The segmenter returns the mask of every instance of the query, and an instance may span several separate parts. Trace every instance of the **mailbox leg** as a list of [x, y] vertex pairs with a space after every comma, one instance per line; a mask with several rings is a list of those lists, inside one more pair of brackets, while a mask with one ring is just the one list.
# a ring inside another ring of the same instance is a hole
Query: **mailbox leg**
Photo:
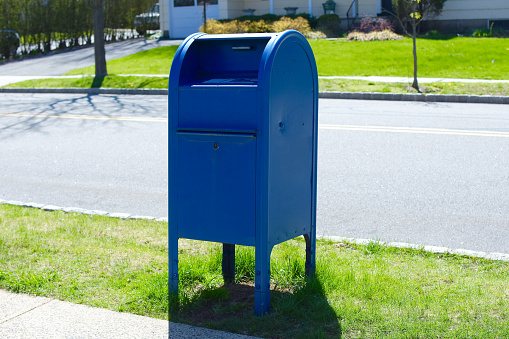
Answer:
[[306, 242], [306, 254], [305, 273], [307, 277], [309, 277], [313, 276], [315, 272], [316, 258], [315, 253], [316, 255], [316, 237], [315, 232], [311, 231], [310, 233], [303, 234]]
[[223, 243], [223, 250], [222, 271], [225, 284], [226, 283], [233, 283], [235, 280], [235, 244], [229, 244]]
[[178, 286], [179, 282], [178, 267], [178, 237], [170, 234], [169, 241], [169, 294], [172, 295], [178, 296]]
[[271, 248], [267, 248], [267, 245], [256, 246], [255, 253], [255, 315], [263, 315], [269, 313], [270, 309], [270, 262]]

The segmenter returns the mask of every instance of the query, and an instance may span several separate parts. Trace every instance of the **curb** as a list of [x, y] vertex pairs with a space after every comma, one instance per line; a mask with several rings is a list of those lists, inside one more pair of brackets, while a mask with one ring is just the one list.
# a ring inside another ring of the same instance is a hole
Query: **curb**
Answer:
[[[350, 238], [334, 236], [318, 236], [317, 239], [322, 239], [341, 242], [345, 241], [361, 245], [366, 245], [370, 243], [378, 243], [385, 246], [392, 247], [422, 250], [426, 252], [437, 254], [450, 254], [501, 261], [509, 262], [509, 254], [493, 252], [489, 253], [478, 251], [474, 251], [463, 249], [452, 249], [444, 247], [425, 245], [421, 245], [399, 242], [384, 242], [379, 240]], [[61, 211], [65, 213], [77, 213], [89, 215], [98, 215], [124, 219], [147, 220], [153, 220], [161, 222], [169, 222], [167, 217], [158, 218], [147, 216], [138, 216], [125, 213], [113, 213], [97, 210], [90, 210], [73, 207], [61, 207], [47, 204], [29, 203], [25, 203], [18, 201], [8, 201], [0, 199], [0, 204], [5, 204], [31, 208], [36, 208], [48, 211]]]
[[494, 260], [499, 261], [509, 262], [509, 254], [496, 252], [488, 253], [480, 251], [475, 251], [463, 249], [452, 249], [445, 247], [426, 245], [419, 245], [410, 243], [398, 242], [387, 242], [370, 239], [361, 239], [332, 236], [323, 236], [318, 238], [335, 241], [345, 241], [361, 245], [366, 245], [372, 243], [377, 243], [384, 246], [400, 248], [419, 250], [435, 254], [449, 254]]
[[[509, 97], [501, 96], [475, 95], [444, 95], [428, 94], [430, 95], [416, 94], [382, 93], [335, 92], [319, 92], [319, 98], [338, 99], [370, 100], [407, 101], [432, 102], [465, 103], [500, 104], [509, 104]], [[65, 94], [77, 94], [96, 95], [101, 94], [124, 95], [168, 95], [168, 89], [127, 89], [79, 88], [0, 88], [0, 93], [4, 93], [25, 94], [29, 93], [36, 94], [46, 94], [50, 93]]]
[[168, 218], [164, 217], [160, 218], [157, 218], [149, 216], [145, 216], [133, 215], [126, 213], [114, 213], [98, 210], [90, 210], [74, 207], [62, 207], [53, 205], [45, 204], [34, 203], [32, 202], [26, 203], [18, 201], [8, 201], [0, 199], [0, 204], [5, 204], [23, 207], [41, 209], [47, 211], [61, 211], [65, 213], [76, 213], [90, 215], [106, 216], [116, 218], [125, 219], [148, 220], [154, 220], [160, 222], [168, 222]]
[[80, 94], [95, 95], [102, 94], [125, 95], [168, 95], [168, 89], [114, 89], [92, 88], [0, 88], [0, 93], [27, 94], [27, 93], [38, 94], [46, 94], [50, 93], [57, 94]]
[[427, 95], [421, 94], [411, 94], [389, 93], [366, 93], [344, 92], [319, 92], [319, 98], [340, 99], [373, 100], [405, 101], [436, 102], [461, 103], [472, 103], [495, 104], [509, 104], [509, 97], [480, 95], [441, 95], [431, 94]]

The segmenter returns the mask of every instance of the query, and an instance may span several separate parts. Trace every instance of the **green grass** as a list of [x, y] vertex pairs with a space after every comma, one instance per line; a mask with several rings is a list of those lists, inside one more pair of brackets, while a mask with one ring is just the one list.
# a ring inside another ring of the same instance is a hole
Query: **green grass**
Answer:
[[272, 256], [272, 313], [266, 317], [253, 316], [254, 250], [237, 245], [236, 258], [237, 284], [224, 286], [221, 274], [221, 248], [219, 244], [185, 240], [180, 240], [179, 253], [180, 295], [178, 304], [173, 298], [169, 307], [167, 288], [168, 270], [167, 223], [142, 220], [126, 220], [95, 216], [51, 212], [0, 204], [0, 287], [12, 291], [54, 297], [63, 300], [240, 333], [273, 338], [326, 338], [333, 337], [354, 338], [509, 338], [509, 263], [449, 255], [435, 255], [419, 250], [397, 249], [374, 243], [365, 246], [321, 240], [317, 245], [317, 275], [312, 281], [304, 278], [304, 240], [297, 238], [275, 247]]
[[[447, 39], [418, 39], [419, 67], [419, 77], [475, 78], [509, 80], [509, 39], [487, 38], [468, 38], [459, 37]], [[376, 41], [366, 42], [350, 41], [310, 40], [317, 62], [319, 75], [368, 76], [402, 76], [412, 79], [412, 67], [411, 39], [396, 41]], [[161, 77], [121, 77], [114, 74], [169, 74], [172, 59], [178, 46], [170, 46], [152, 49], [108, 62], [108, 72], [113, 75], [94, 82], [94, 78], [89, 76], [75, 79], [49, 79], [31, 80], [9, 85], [4, 87], [29, 87], [90, 88], [94, 87], [111, 88], [168, 88], [168, 79]], [[405, 93], [414, 92], [407, 84], [383, 83], [358, 80], [320, 79], [320, 91]], [[508, 96], [509, 85], [504, 83], [487, 84], [483, 83], [435, 83], [433, 84], [421, 84], [421, 91], [425, 93], [442, 94], [491, 95]], [[94, 66], [68, 72], [73, 75], [85, 75], [94, 73]]]
[[[137, 53], [117, 59], [112, 60], [107, 62], [107, 67], [108, 73], [113, 75], [118, 74], [146, 74], [169, 75], [172, 60], [178, 46], [164, 46]], [[66, 73], [66, 75], [87, 75], [95, 74], [95, 66], [91, 66], [85, 68], [77, 69]]]
[[[481, 95], [504, 96], [509, 96], [509, 83], [477, 83], [436, 82], [432, 83], [422, 83], [419, 85], [421, 93], [428, 94], [443, 94], [466, 95]], [[320, 91], [339, 92], [363, 92], [386, 93], [418, 93], [410, 86], [411, 80], [407, 84], [401, 83], [387, 83], [370, 81], [356, 80], [328, 79], [319, 79], [319, 83]]]
[[16, 292], [47, 296], [78, 303], [166, 319], [168, 310], [167, 295], [167, 224], [150, 221], [133, 221], [97, 216], [66, 214], [62, 212], [51, 212], [5, 205], [0, 205], [0, 287]]
[[[418, 39], [418, 77], [431, 77], [495, 79], [509, 79], [509, 39], [493, 38], [475, 38], [458, 37], [449, 39]], [[375, 41], [367, 42], [351, 41], [309, 40], [316, 58], [319, 75], [368, 76], [394, 76], [413, 77], [412, 42], [410, 38], [398, 41]], [[172, 59], [178, 46], [170, 46], [153, 49], [108, 62], [108, 73], [113, 74], [169, 74]], [[94, 66], [68, 72], [69, 75], [82, 74], [94, 74]]]
[[11, 84], [3, 87], [16, 88], [96, 88], [133, 88], [156, 89], [168, 89], [168, 77], [153, 77], [131, 76], [116, 76], [112, 75], [96, 81], [94, 76], [85, 76], [78, 78], [54, 78], [29, 80]]
[[[418, 67], [418, 77], [440, 77], [474, 79], [509, 79], [509, 39], [487, 38], [470, 38], [459, 37], [445, 40], [425, 39], [417, 39]], [[314, 40], [310, 42], [314, 52], [320, 75], [367, 76], [394, 76], [413, 77], [412, 39], [407, 38], [399, 41], [370, 41], [372, 42]]]
[[[162, 77], [120, 76], [112, 76], [106, 77], [101, 81], [94, 83], [94, 76], [86, 76], [79, 78], [43, 79], [29, 80], [8, 85], [3, 87], [16, 88], [90, 88], [94, 87], [113, 88], [168, 89], [168, 77]], [[326, 79], [319, 79], [319, 85], [320, 91], [346, 92], [370, 92], [393, 93], [416, 93], [408, 84], [375, 82], [360, 80]], [[509, 96], [509, 83], [446, 83], [437, 82], [429, 84], [421, 84], [420, 88], [423, 93], [430, 94], [451, 94], [484, 95]], [[100, 86], [96, 85], [100, 82]]]

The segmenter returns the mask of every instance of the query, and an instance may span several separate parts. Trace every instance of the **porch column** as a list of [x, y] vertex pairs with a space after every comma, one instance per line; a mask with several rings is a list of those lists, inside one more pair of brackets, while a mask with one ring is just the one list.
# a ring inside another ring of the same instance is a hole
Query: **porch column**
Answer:
[[169, 24], [168, 30], [169, 28], [169, 36], [170, 38], [175, 37], [174, 34], [174, 29], [173, 10], [173, 4], [174, 6], [173, 0], [169, 0], [167, 1], [168, 11], [167, 13], [168, 15], [167, 19]]

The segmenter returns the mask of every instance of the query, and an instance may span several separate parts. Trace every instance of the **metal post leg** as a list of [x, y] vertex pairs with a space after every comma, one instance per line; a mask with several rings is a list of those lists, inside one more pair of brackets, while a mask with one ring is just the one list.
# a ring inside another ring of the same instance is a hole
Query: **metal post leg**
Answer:
[[178, 297], [178, 286], [179, 282], [178, 267], [178, 237], [172, 235], [170, 229], [169, 244], [169, 295], [173, 294]]
[[255, 262], [255, 315], [263, 315], [269, 313], [270, 309], [270, 260], [271, 248], [267, 248], [267, 244], [256, 247]]
[[313, 276], [315, 272], [316, 262], [316, 236], [312, 230], [310, 233], [303, 234], [306, 242], [306, 254], [305, 273], [307, 277], [309, 277]]
[[223, 243], [223, 250], [222, 271], [225, 284], [226, 283], [233, 283], [235, 280], [235, 244], [229, 244]]

